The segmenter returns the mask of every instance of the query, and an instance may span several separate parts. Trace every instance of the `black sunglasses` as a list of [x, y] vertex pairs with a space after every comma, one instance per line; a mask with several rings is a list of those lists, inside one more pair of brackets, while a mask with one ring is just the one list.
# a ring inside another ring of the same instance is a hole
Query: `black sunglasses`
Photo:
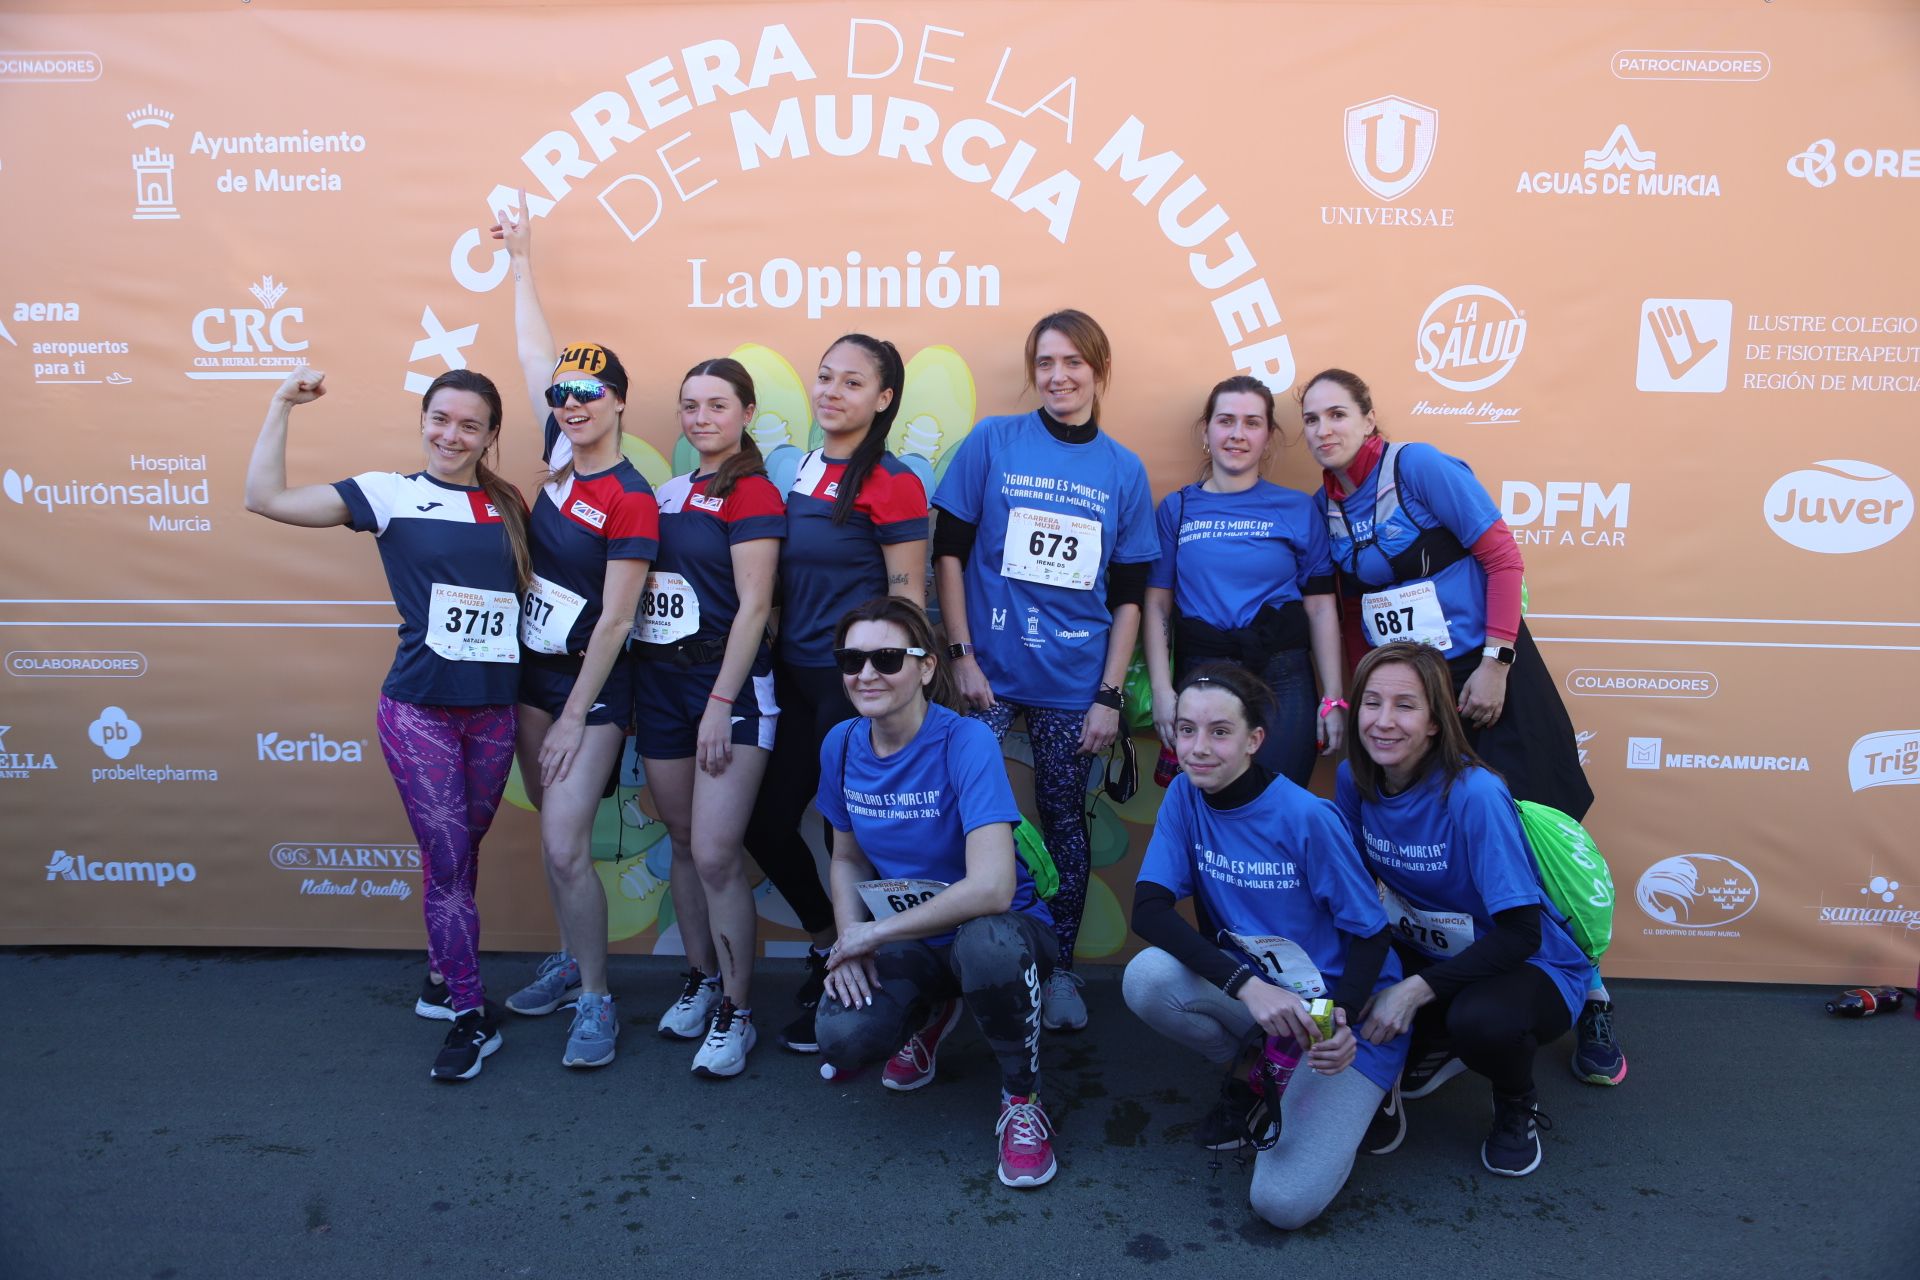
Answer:
[[869, 661], [880, 675], [898, 674], [908, 656], [919, 658], [927, 656], [927, 649], [916, 647], [903, 648], [890, 647], [872, 650], [841, 648], [834, 650], [834, 657], [842, 674], [849, 677], [860, 675]]
[[570, 397], [580, 404], [587, 404], [602, 398], [608, 394], [610, 389], [606, 384], [596, 379], [582, 378], [564, 380], [553, 384], [545, 390], [545, 399], [549, 406], [556, 409], [562, 407]]

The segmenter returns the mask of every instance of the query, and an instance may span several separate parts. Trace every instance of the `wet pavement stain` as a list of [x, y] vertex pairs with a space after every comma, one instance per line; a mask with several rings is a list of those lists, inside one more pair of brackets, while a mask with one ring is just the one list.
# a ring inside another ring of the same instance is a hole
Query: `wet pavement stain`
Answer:
[[1149, 1233], [1140, 1233], [1127, 1242], [1124, 1250], [1127, 1256], [1151, 1263], [1161, 1262], [1169, 1259], [1173, 1253], [1164, 1240]]
[[1124, 1099], [1114, 1104], [1105, 1125], [1105, 1143], [1111, 1147], [1128, 1147], [1144, 1145], [1142, 1136], [1151, 1120], [1150, 1114], [1137, 1102], [1128, 1099]]

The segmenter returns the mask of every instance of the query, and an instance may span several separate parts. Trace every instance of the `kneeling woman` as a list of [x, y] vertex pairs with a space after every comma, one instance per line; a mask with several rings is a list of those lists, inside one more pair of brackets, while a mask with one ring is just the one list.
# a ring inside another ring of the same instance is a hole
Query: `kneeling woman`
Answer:
[[836, 931], [816, 1026], [820, 1053], [837, 1073], [889, 1058], [882, 1083], [898, 1092], [918, 1089], [933, 1080], [937, 1050], [965, 1011], [971, 1014], [1001, 1064], [998, 1177], [1007, 1186], [1028, 1187], [1047, 1183], [1056, 1172], [1049, 1122], [1037, 1099], [1041, 987], [1059, 958], [1051, 916], [1014, 852], [1013, 827], [1020, 819], [997, 742], [988, 726], [952, 712], [947, 674], [937, 662], [930, 624], [916, 604], [885, 596], [852, 610], [836, 628], [835, 654], [848, 696], [861, 718], [836, 725], [822, 742], [818, 809], [836, 831], [830, 873]]
[[[1338, 769], [1335, 802], [1361, 838], [1366, 863], [1381, 883], [1398, 953], [1409, 976], [1376, 996], [1359, 1032], [1371, 1044], [1397, 1039], [1412, 1029], [1417, 1045], [1445, 1042], [1460, 1063], [1492, 1081], [1494, 1122], [1480, 1154], [1484, 1167], [1501, 1176], [1531, 1174], [1542, 1156], [1532, 1067], [1536, 1049], [1568, 1031], [1585, 998], [1590, 965], [1544, 894], [1507, 785], [1468, 747], [1445, 657], [1432, 646], [1402, 640], [1372, 650], [1355, 671], [1348, 759]], [[1460, 1068], [1449, 1062], [1420, 1083], [1423, 1093]]]
[[[1225, 1065], [1262, 1032], [1274, 1040], [1266, 1052], [1301, 1061], [1279, 1098], [1280, 1138], [1256, 1157], [1250, 1196], [1254, 1210], [1276, 1226], [1295, 1230], [1316, 1218], [1345, 1183], [1362, 1138], [1405, 1061], [1406, 1036], [1360, 1042], [1347, 1027], [1376, 989], [1393, 987], [1401, 974], [1390, 948], [1387, 918], [1357, 853], [1350, 830], [1334, 807], [1257, 763], [1271, 691], [1233, 662], [1202, 663], [1183, 679], [1177, 693], [1174, 742], [1183, 773], [1168, 788], [1136, 884], [1133, 929], [1151, 945], [1128, 964], [1122, 988], [1129, 1007], [1155, 1030]], [[1333, 1034], [1325, 1039], [1309, 1017], [1307, 1000], [1325, 995], [1334, 999]], [[1178, 898], [1193, 897], [1197, 916], [1219, 942], [1195, 930], [1174, 910]], [[1242, 1126], [1256, 1099], [1242, 1085], [1227, 1090]], [[1254, 1135], [1222, 1133], [1201, 1141], [1214, 1149], [1242, 1145]]]

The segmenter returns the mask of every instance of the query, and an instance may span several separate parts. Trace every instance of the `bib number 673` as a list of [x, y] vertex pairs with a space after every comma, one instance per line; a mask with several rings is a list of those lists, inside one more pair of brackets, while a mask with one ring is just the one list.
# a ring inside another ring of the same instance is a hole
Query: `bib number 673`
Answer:
[[1037, 558], [1056, 559], [1070, 563], [1078, 557], [1078, 540], [1076, 536], [1037, 530], [1030, 535], [1028, 547], [1030, 554]]

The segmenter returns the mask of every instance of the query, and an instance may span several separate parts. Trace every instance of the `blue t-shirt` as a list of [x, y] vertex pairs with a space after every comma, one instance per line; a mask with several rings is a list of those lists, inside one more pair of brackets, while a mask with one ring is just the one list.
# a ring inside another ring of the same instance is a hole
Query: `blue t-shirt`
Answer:
[[786, 496], [787, 532], [780, 559], [781, 612], [777, 656], [792, 667], [832, 668], [833, 637], [842, 616], [865, 601], [888, 593], [883, 545], [927, 540], [929, 523], [927, 498], [919, 478], [891, 453], [883, 453], [868, 474], [842, 524], [831, 520], [847, 461], [827, 459], [822, 450], [807, 453]]
[[[612, 468], [588, 475], [572, 470], [562, 482], [542, 485], [528, 525], [533, 574], [584, 599], [567, 630], [563, 646], [568, 654], [582, 654], [601, 615], [607, 561], [618, 559], [653, 560], [658, 551], [659, 515], [651, 485], [624, 456]], [[572, 460], [571, 443], [550, 414], [546, 427], [543, 459], [555, 470]]]
[[[1349, 826], [1334, 806], [1281, 777], [1275, 777], [1256, 799], [1236, 809], [1214, 810], [1183, 773], [1168, 786], [1137, 878], [1204, 903], [1210, 917], [1219, 928], [1246, 937], [1277, 936], [1296, 944], [1321, 974], [1330, 995], [1344, 971], [1348, 936], [1371, 937], [1389, 925], [1373, 883], [1361, 862]], [[1390, 1089], [1407, 1055], [1407, 1032], [1381, 1046], [1359, 1040], [1354, 1067], [1383, 1089]], [[1372, 990], [1376, 992], [1402, 979], [1398, 957], [1390, 953]]]
[[[873, 753], [870, 721], [858, 718], [836, 724], [822, 740], [817, 805], [823, 817], [837, 830], [851, 832], [880, 879], [921, 878], [952, 884], [966, 875], [965, 845], [967, 833], [993, 823], [1017, 824], [1021, 819], [997, 740], [984, 724], [934, 703], [911, 743], [882, 760]], [[1011, 907], [1052, 928], [1052, 916], [1036, 892], [1030, 873], [1015, 853], [1016, 887]], [[935, 947], [952, 943], [952, 931], [922, 940]]]
[[381, 691], [393, 700], [428, 706], [512, 705], [517, 701], [520, 672], [517, 663], [449, 660], [426, 646], [433, 584], [517, 595], [516, 569], [505, 525], [483, 489], [451, 486], [422, 473], [368, 472], [333, 484], [349, 511], [349, 528], [376, 534], [384, 571], [401, 619], [398, 649]]
[[1262, 480], [1240, 493], [1213, 493], [1194, 483], [1162, 499], [1155, 516], [1160, 556], [1149, 572], [1147, 586], [1173, 590], [1179, 613], [1225, 631], [1248, 627], [1264, 606], [1279, 607], [1308, 595], [1333, 591], [1326, 519], [1309, 494]]
[[726, 639], [740, 607], [731, 549], [735, 543], [786, 536], [787, 518], [778, 491], [764, 475], [742, 476], [721, 500], [707, 494], [713, 475], [695, 476], [690, 473], [671, 478], [658, 492], [660, 519], [659, 551], [651, 572], [684, 576], [699, 604], [699, 628], [681, 641], [698, 642]]
[[1085, 444], [1066, 444], [1051, 436], [1036, 413], [983, 419], [955, 452], [933, 500], [940, 509], [977, 526], [977, 536], [964, 575], [967, 618], [976, 657], [998, 700], [1025, 706], [1084, 712], [1099, 688], [1112, 619], [1106, 600], [1108, 564], [1152, 562], [1158, 555], [1147, 476], [1138, 457], [1102, 430]]
[[[1376, 531], [1373, 526], [1381, 467], [1377, 464], [1343, 506], [1351, 535], [1332, 539], [1331, 560], [1344, 572], [1364, 583], [1400, 586], [1388, 560], [1411, 545], [1423, 530], [1444, 527], [1467, 549], [1501, 518], [1498, 508], [1466, 463], [1424, 443], [1404, 445], [1395, 458], [1400, 509]], [[1467, 554], [1431, 577], [1447, 625], [1449, 644], [1438, 648], [1451, 657], [1479, 650], [1485, 643], [1486, 573], [1473, 557]], [[1314, 499], [1323, 521], [1330, 499], [1324, 489]]]
[[[1545, 895], [1512, 798], [1503, 780], [1487, 769], [1469, 766], [1443, 795], [1444, 772], [1432, 767], [1404, 794], [1363, 802], [1345, 761], [1337, 772], [1335, 803], [1359, 836], [1363, 858], [1385, 888], [1422, 912], [1458, 912], [1470, 915], [1474, 942], [1493, 928], [1492, 916], [1501, 911], [1531, 904], [1540, 905], [1541, 945], [1529, 962], [1551, 977], [1576, 1019], [1584, 1003], [1592, 966], [1570, 936], [1563, 918]], [[1392, 920], [1398, 940], [1411, 944], [1423, 930], [1408, 920]]]

